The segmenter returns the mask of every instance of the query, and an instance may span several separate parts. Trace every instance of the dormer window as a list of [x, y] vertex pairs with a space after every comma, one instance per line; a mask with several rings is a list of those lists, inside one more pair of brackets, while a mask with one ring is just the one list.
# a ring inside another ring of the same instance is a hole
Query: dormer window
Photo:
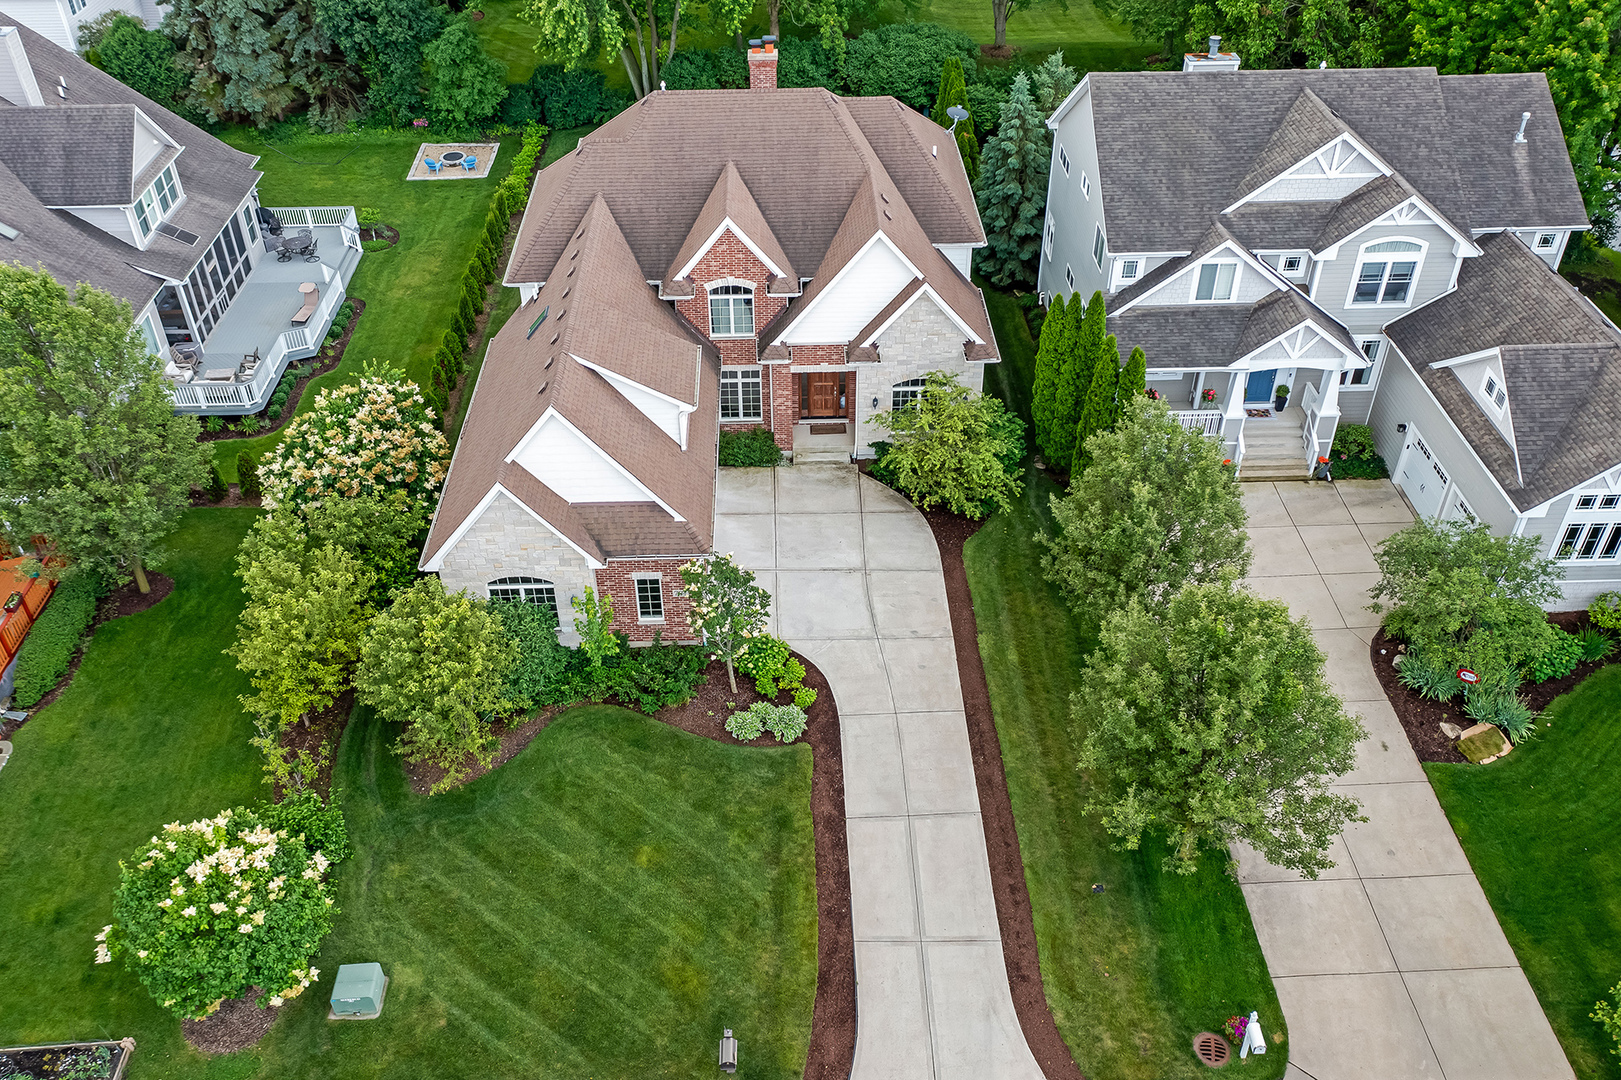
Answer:
[[1140, 268], [1140, 262], [1136, 259], [1127, 259], [1121, 261], [1120, 268], [1120, 277], [1123, 282], [1129, 282], [1135, 280], [1138, 276]]
[[1385, 305], [1406, 305], [1409, 301], [1413, 283], [1417, 276], [1424, 249], [1420, 243], [1403, 239], [1371, 243], [1365, 247], [1354, 278], [1348, 305], [1376, 304]]
[[1483, 396], [1492, 404], [1499, 414], [1506, 408], [1506, 392], [1494, 372], [1487, 372], [1482, 388]]
[[135, 203], [134, 212], [142, 241], [150, 236], [156, 225], [167, 217], [169, 213], [179, 202], [181, 190], [172, 165], [166, 167]]
[[1537, 235], [1535, 246], [1536, 251], [1550, 251], [1554, 249], [1558, 242], [1558, 237], [1556, 233], [1546, 232]]
[[752, 337], [754, 333], [753, 290], [750, 286], [739, 284], [722, 284], [710, 287], [709, 296], [711, 327], [711, 337]]
[[1237, 275], [1238, 265], [1235, 261], [1206, 262], [1200, 266], [1194, 296], [1195, 301], [1227, 301], [1232, 299]]
[[1289, 275], [1298, 275], [1301, 271], [1303, 264], [1303, 256], [1297, 254], [1295, 255], [1286, 255], [1281, 258], [1280, 268], [1283, 273]]

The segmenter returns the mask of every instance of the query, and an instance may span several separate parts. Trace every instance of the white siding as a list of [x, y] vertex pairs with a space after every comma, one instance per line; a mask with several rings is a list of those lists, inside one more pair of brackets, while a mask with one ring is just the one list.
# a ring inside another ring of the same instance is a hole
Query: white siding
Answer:
[[971, 262], [974, 245], [968, 244], [936, 244], [935, 247], [966, 277], [971, 276]]
[[913, 272], [884, 239], [879, 239], [869, 245], [859, 257], [847, 266], [838, 280], [822, 293], [781, 339], [787, 345], [847, 343], [879, 313], [914, 276]]
[[[1055, 235], [1050, 254], [1044, 244], [1039, 264], [1038, 289], [1048, 296], [1076, 294], [1088, 299], [1096, 291], [1109, 289], [1106, 273], [1093, 260], [1093, 246], [1097, 227], [1103, 224], [1102, 182], [1099, 173], [1092, 105], [1088, 86], [1060, 121], [1055, 131], [1046, 210]], [[1059, 163], [1058, 148], [1062, 145], [1072, 164], [1067, 177]], [[1082, 193], [1080, 177], [1084, 171], [1090, 182], [1090, 197]], [[1072, 270], [1075, 283], [1072, 290], [1065, 277], [1066, 265]], [[1103, 266], [1109, 267], [1107, 252]]]
[[123, 207], [80, 207], [68, 209], [68, 212], [101, 230], [135, 247], [139, 246], [130, 212]]
[[652, 501], [648, 493], [583, 437], [554, 416], [546, 420], [523, 448], [516, 461], [520, 464], [568, 502], [629, 502]]
[[[167, 141], [157, 129], [142, 115], [138, 115], [134, 129], [134, 136], [132, 182], [167, 145]], [[135, 197], [139, 197], [142, 192], [134, 192]]]
[[[10, 23], [15, 22], [26, 26], [63, 48], [72, 51], [75, 45], [74, 36], [78, 15], [70, 25], [65, 1], [51, 0], [0, 0], [0, 22]], [[4, 97], [16, 104], [15, 100], [0, 86], [0, 97]]]

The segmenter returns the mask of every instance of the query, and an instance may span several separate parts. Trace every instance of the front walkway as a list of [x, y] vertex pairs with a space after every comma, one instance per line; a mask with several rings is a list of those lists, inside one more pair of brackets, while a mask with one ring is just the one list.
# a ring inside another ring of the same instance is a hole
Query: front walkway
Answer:
[[802, 465], [775, 469], [721, 469], [718, 482], [715, 551], [733, 554], [776, 597], [772, 630], [818, 666], [834, 691], [841, 723], [858, 999], [858, 1035], [852, 1077], [858, 1080], [1043, 1080], [1017, 1020], [1007, 982], [939, 553], [930, 528], [910, 503], [847, 465]]
[[1368, 822], [1353, 825], [1334, 843], [1335, 866], [1313, 883], [1240, 850], [1240, 879], [1288, 1024], [1289, 1080], [1566, 1080], [1574, 1075], [1375, 676], [1367, 653], [1380, 618], [1366, 609], [1368, 589], [1379, 579], [1371, 548], [1413, 518], [1389, 481], [1341, 481], [1335, 484], [1291, 482], [1245, 484], [1243, 490], [1255, 560], [1247, 584], [1258, 593], [1286, 601], [1295, 617], [1307, 618], [1325, 655], [1329, 681], [1370, 733], [1358, 749], [1357, 765], [1335, 789], [1359, 799]]

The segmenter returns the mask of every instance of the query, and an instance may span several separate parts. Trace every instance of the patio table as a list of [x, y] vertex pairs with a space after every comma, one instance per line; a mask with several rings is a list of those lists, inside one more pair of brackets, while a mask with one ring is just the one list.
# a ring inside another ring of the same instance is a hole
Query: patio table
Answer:
[[441, 154], [441, 161], [447, 165], [459, 164], [466, 155], [462, 152], [456, 151], [449, 151]]
[[212, 367], [205, 370], [203, 376], [204, 381], [233, 381], [238, 369], [234, 366], [225, 366], [223, 367]]

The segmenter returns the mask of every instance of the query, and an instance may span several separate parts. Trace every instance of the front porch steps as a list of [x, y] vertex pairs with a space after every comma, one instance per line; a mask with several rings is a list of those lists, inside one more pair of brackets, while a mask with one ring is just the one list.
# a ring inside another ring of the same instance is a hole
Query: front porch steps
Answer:
[[837, 421], [825, 423], [827, 427], [843, 426], [843, 432], [832, 434], [814, 434], [810, 423], [803, 422], [796, 424], [793, 435], [792, 460], [794, 464], [849, 464], [855, 447], [853, 427], [849, 424], [839, 425]]
[[801, 446], [794, 449], [792, 453], [792, 461], [794, 465], [815, 464], [851, 464], [851, 451], [849, 447], [829, 448], [814, 448]]
[[1309, 477], [1311, 470], [1306, 460], [1302, 435], [1304, 418], [1298, 409], [1290, 409], [1280, 416], [1247, 420], [1243, 432], [1245, 449], [1237, 477], [1239, 481], [1299, 480]]

